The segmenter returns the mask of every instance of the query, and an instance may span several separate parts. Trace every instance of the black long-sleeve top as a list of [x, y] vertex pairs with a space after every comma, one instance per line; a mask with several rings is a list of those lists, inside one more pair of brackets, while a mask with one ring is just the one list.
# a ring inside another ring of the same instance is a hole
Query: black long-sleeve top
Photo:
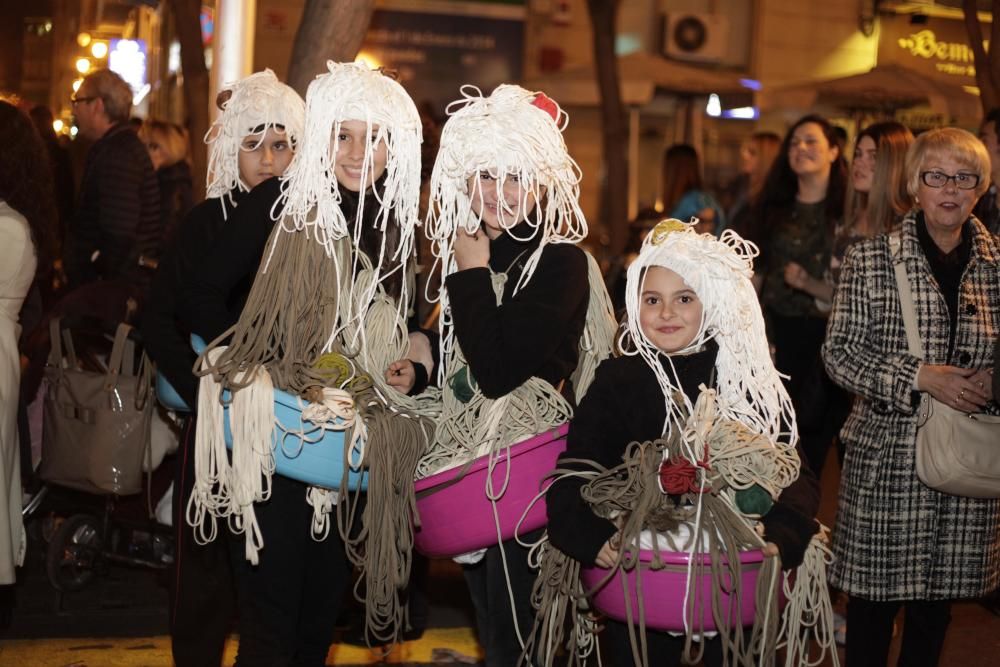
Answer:
[[[606, 359], [599, 367], [594, 380], [571, 421], [566, 452], [559, 458], [591, 460], [608, 469], [621, 464], [627, 447], [632, 442], [643, 442], [662, 437], [666, 411], [662, 391], [653, 372], [640, 355]], [[613, 523], [596, 515], [579, 493], [586, 482], [579, 478], [564, 478], [555, 482], [547, 492], [548, 532], [551, 543], [568, 555], [586, 565], [593, 565], [601, 548], [618, 529]], [[766, 539], [778, 545], [785, 568], [798, 566], [811, 536], [819, 529], [814, 519], [819, 503], [819, 484], [799, 451], [802, 466], [799, 478], [783, 491], [778, 500], [763, 519]], [[700, 384], [710, 385], [717, 352], [715, 344], [710, 342], [702, 352], [671, 357], [683, 390], [692, 403], [697, 399]]]
[[272, 177], [245, 194], [204, 255], [203, 260], [193, 267], [182, 283], [178, 314], [184, 326], [210, 343], [237, 322], [245, 304], [245, 298], [233, 300], [232, 296], [239, 286], [253, 281], [274, 224], [271, 215], [271, 209], [280, 196], [280, 179]]
[[[191, 271], [181, 288], [181, 300], [177, 311], [183, 325], [209, 342], [221, 335], [238, 321], [275, 224], [271, 212], [281, 193], [281, 181], [275, 176], [262, 183], [244, 196], [229, 221], [220, 232], [201, 263]], [[426, 388], [428, 379], [427, 371], [420, 363], [414, 363], [416, 378], [411, 394], [419, 393]], [[241, 298], [233, 298], [244, 283], [247, 287]], [[420, 330], [431, 338], [432, 350], [436, 341], [435, 334]]]
[[[514, 289], [529, 257], [539, 244], [537, 237], [529, 241], [519, 241], [510, 234], [505, 233], [490, 242], [490, 269], [508, 274], [503, 301], [498, 307], [492, 286], [490, 272], [487, 268], [472, 268], [448, 275], [445, 283], [451, 306], [455, 335], [474, 377], [485, 397], [494, 399], [504, 396], [532, 377], [538, 377], [556, 386], [571, 375], [578, 363], [578, 347], [585, 323], [589, 294], [587, 259], [581, 249], [569, 244], [552, 244], [545, 247], [530, 281], [515, 294]], [[526, 222], [511, 231], [523, 238], [531, 232]]]
[[[183, 325], [178, 316], [181, 291], [186, 280], [202, 265], [210, 262], [209, 250], [225, 225], [235, 217], [235, 209], [225, 197], [209, 199], [194, 207], [178, 226], [153, 278], [148, 302], [144, 310], [141, 328], [147, 351], [157, 366], [159, 372], [163, 374], [185, 402], [193, 409], [196, 405], [198, 381], [192, 370], [196, 357], [189, 343], [191, 330]], [[229, 306], [233, 307], [246, 301], [252, 281], [246, 280], [234, 290], [229, 299]], [[232, 195], [237, 205], [245, 196], [237, 190]]]
[[[145, 275], [138, 265], [139, 256], [158, 258], [163, 234], [160, 212], [159, 187], [147, 150], [133, 130], [124, 122], [111, 128], [90, 148], [87, 157], [75, 216], [68, 231], [68, 246], [63, 256], [71, 284], [78, 286], [100, 278], [109, 279], [128, 278]], [[95, 252], [100, 252], [96, 260], [91, 260]]]

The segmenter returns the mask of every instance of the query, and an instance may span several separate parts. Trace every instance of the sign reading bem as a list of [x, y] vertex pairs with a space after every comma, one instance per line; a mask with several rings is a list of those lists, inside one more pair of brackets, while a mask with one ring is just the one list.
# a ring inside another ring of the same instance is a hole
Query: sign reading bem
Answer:
[[[882, 15], [878, 48], [878, 65], [894, 63], [948, 83], [962, 85], [975, 85], [974, 56], [963, 20], [934, 17], [928, 17], [924, 24], [911, 24], [910, 15]], [[990, 24], [980, 24], [984, 36], [989, 34]]]

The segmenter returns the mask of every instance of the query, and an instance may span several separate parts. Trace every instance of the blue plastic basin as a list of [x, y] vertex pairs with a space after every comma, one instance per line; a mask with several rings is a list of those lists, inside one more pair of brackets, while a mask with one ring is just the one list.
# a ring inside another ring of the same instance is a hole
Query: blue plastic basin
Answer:
[[[272, 441], [277, 474], [315, 486], [332, 489], [340, 489], [344, 470], [344, 454], [345, 439], [343, 431], [327, 431], [319, 438], [321, 431], [316, 425], [302, 419], [302, 408], [307, 402], [276, 388], [274, 392], [276, 426]], [[368, 481], [367, 471], [350, 470], [348, 477], [348, 490], [366, 490]], [[232, 449], [232, 434], [229, 421], [229, 408], [230, 392], [223, 392], [224, 410], [224, 436], [227, 447]], [[204, 350], [205, 344], [200, 337], [192, 335], [192, 346], [199, 355]], [[297, 434], [305, 433], [305, 440]]]

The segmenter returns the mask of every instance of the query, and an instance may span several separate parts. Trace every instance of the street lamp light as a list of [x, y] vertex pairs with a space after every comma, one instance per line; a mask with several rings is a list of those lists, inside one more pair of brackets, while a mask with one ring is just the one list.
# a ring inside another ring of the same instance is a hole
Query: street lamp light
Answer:
[[90, 60], [84, 57], [80, 57], [82, 58], [77, 59], [75, 65], [77, 71], [81, 74], [86, 74], [90, 70], [91, 66]]
[[108, 53], [108, 46], [106, 42], [100, 41], [96, 41], [91, 44], [91, 53], [95, 59], [103, 59]]
[[77, 37], [77, 41], [78, 45], [84, 48], [88, 46], [91, 42], [92, 38], [90, 34], [86, 32], [80, 32]]

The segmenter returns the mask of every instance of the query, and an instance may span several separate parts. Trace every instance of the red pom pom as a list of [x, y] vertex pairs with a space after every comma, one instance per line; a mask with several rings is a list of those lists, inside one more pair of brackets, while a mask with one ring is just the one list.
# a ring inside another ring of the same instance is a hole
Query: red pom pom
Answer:
[[550, 115], [556, 123], [558, 122], [559, 110], [558, 106], [553, 100], [543, 93], [537, 93], [532, 102], [532, 105], [541, 109]]

